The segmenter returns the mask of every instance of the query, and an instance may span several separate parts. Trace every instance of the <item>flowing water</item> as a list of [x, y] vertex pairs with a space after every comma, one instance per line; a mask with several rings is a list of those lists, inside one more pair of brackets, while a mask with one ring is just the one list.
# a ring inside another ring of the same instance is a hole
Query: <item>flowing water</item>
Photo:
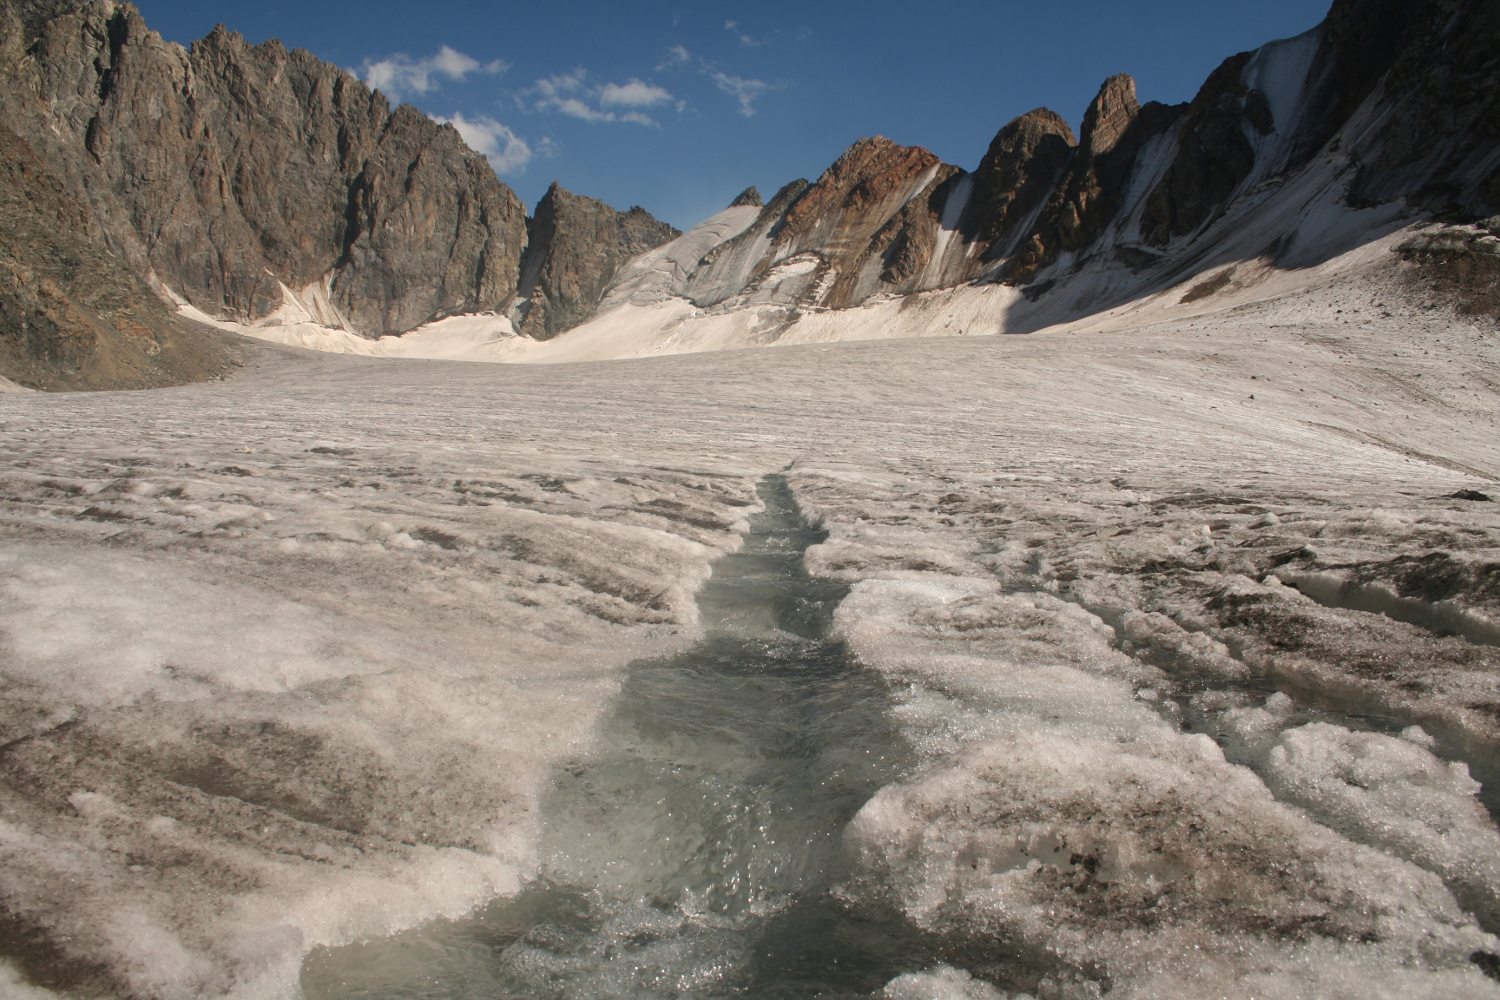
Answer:
[[842, 877], [841, 833], [851, 816], [878, 788], [897, 777], [908, 752], [883, 715], [888, 696], [877, 676], [854, 665], [842, 644], [826, 636], [844, 587], [807, 577], [802, 553], [824, 537], [801, 518], [784, 481], [772, 476], [760, 485], [765, 510], [753, 519], [742, 551], [721, 559], [699, 597], [706, 638], [681, 656], [633, 665], [594, 756], [562, 771], [544, 802], [543, 875], [517, 898], [498, 902], [468, 920], [437, 923], [390, 939], [313, 954], [303, 969], [303, 991], [310, 1000], [350, 998], [865, 997], [901, 972], [924, 967], [932, 953], [898, 923], [848, 912], [830, 891]]

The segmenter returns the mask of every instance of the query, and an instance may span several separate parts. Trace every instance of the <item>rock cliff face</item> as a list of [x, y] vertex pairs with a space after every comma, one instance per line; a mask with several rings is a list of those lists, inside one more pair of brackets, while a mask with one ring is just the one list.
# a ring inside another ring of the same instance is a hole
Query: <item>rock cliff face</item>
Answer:
[[519, 256], [525, 239], [523, 206], [451, 127], [439, 125], [409, 107], [395, 109], [345, 72], [273, 41], [255, 47], [221, 27], [187, 51], [151, 33], [134, 7], [97, 0], [45, 21], [33, 36], [9, 39], [10, 118], [48, 140], [48, 160], [73, 161], [108, 235], [126, 257], [205, 312], [248, 320], [264, 316], [281, 306], [285, 292], [322, 285], [322, 297], [350, 328], [370, 335], [400, 332], [441, 314], [506, 307], [514, 293]]
[[95, 389], [166, 384], [207, 378], [235, 363], [239, 351], [230, 344], [195, 336], [153, 293], [139, 275], [104, 247], [104, 237], [81, 191], [53, 172], [24, 139], [0, 123], [0, 373], [25, 386], [60, 389]]
[[708, 257], [689, 282], [685, 294], [699, 304], [778, 302], [834, 307], [854, 305], [877, 293], [915, 290], [932, 257], [950, 180], [959, 171], [923, 148], [901, 146], [881, 136], [859, 140], [814, 182], [798, 181], [781, 189], [751, 227]]
[[1071, 161], [1078, 143], [1069, 124], [1049, 109], [1039, 108], [1017, 118], [998, 133], [975, 173], [974, 215], [978, 223], [970, 236], [987, 244], [990, 258], [1008, 256], [1017, 249], [1018, 238], [1027, 232]]
[[1118, 210], [1142, 137], [1136, 125], [1141, 114], [1134, 80], [1124, 74], [1107, 79], [1085, 114], [1080, 141], [1027, 241], [1007, 266], [1006, 273], [1011, 280], [1024, 281], [1034, 276], [1038, 269], [1054, 262], [1064, 252], [1074, 253], [1096, 241], [1109, 221]]
[[1371, 48], [1387, 72], [1382, 91], [1388, 98], [1360, 147], [1359, 166], [1349, 194], [1357, 204], [1375, 204], [1403, 196], [1428, 209], [1476, 217], [1500, 214], [1500, 29], [1500, 4], [1436, 0], [1405, 4], [1382, 3], [1378, 6], [1400, 8], [1390, 13], [1390, 27], [1372, 39], [1354, 29], [1368, 22], [1368, 14], [1352, 0], [1339, 0], [1330, 15], [1330, 31], [1343, 46], [1337, 53], [1339, 65], [1360, 66]]
[[467, 150], [454, 130], [387, 102], [342, 71], [273, 42], [256, 47], [220, 28], [188, 52], [149, 31], [134, 7], [107, 1], [27, 0], [0, 11], [0, 157], [7, 180], [0, 237], [0, 359], [8, 376], [34, 386], [86, 388], [160, 384], [205, 377], [229, 364], [233, 350], [175, 317], [160, 295], [167, 287], [210, 315], [250, 321], [276, 311], [290, 289], [315, 304], [324, 321], [371, 335], [406, 330], [439, 314], [509, 306], [525, 236], [523, 208], [481, 157]]
[[518, 305], [513, 318], [520, 334], [546, 340], [590, 317], [620, 266], [636, 255], [665, 243], [681, 233], [636, 206], [622, 213], [597, 200], [569, 193], [554, 181], [539, 203], [528, 227], [529, 244], [521, 265]]
[[1216, 208], [1223, 206], [1256, 166], [1256, 150], [1251, 136], [1269, 136], [1275, 125], [1266, 95], [1245, 83], [1244, 72], [1251, 56], [1246, 52], [1227, 61], [1215, 71], [1186, 110], [1179, 132], [1177, 155], [1148, 200], [1142, 224], [1143, 241], [1155, 247], [1165, 246], [1172, 238], [1189, 235], [1207, 220]]

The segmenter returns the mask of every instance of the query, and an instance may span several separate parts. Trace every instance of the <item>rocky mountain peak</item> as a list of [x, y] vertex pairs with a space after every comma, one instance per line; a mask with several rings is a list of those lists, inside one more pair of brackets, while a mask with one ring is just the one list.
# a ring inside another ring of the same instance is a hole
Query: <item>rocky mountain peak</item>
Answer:
[[891, 204], [895, 199], [905, 202], [914, 183], [937, 168], [941, 160], [925, 148], [901, 146], [882, 135], [859, 139], [815, 181], [788, 212], [779, 229], [778, 239], [787, 240], [823, 227], [844, 228], [840, 218], [862, 215], [883, 220], [899, 205]]
[[1114, 149], [1140, 111], [1134, 78], [1126, 74], [1118, 74], [1106, 80], [1086, 112], [1082, 127], [1081, 145], [1092, 155], [1097, 156]]
[[208, 34], [191, 44], [191, 49], [206, 48], [243, 48], [247, 47], [244, 37], [238, 32], [220, 22], [215, 24]]
[[1146, 244], [1162, 248], [1173, 238], [1189, 235], [1211, 218], [1230, 199], [1256, 167], [1257, 155], [1251, 136], [1264, 137], [1273, 131], [1276, 123], [1267, 96], [1244, 81], [1253, 54], [1245, 52], [1224, 61], [1207, 79], [1189, 106], [1170, 110], [1182, 115], [1176, 156], [1160, 183], [1149, 194], [1141, 222], [1141, 237]]
[[1030, 157], [1043, 143], [1055, 136], [1070, 148], [1078, 145], [1078, 141], [1070, 125], [1061, 115], [1046, 107], [1038, 107], [1019, 116], [1003, 127], [992, 142], [985, 159], [994, 158], [1000, 149]]
[[1070, 126], [1061, 116], [1047, 108], [1038, 108], [1019, 116], [999, 131], [975, 172], [973, 200], [974, 235], [990, 244], [986, 256], [993, 259], [1011, 251], [1021, 228], [1047, 198], [1071, 160], [1077, 141]]
[[763, 207], [764, 202], [757, 186], [748, 187], [733, 199], [728, 207]]
[[[452, 126], [432, 122], [411, 105], [396, 107], [347, 73], [276, 41], [254, 44], [222, 24], [189, 49], [162, 41], [130, 5], [108, 0], [13, 0], [0, 6], [0, 153], [19, 186], [8, 195], [0, 309], [13, 330], [53, 330], [51, 346], [15, 348], [34, 360], [47, 351], [85, 367], [125, 313], [103, 308], [46, 261], [78, 258], [120, 288], [164, 286], [212, 316], [254, 321], [295, 305], [366, 336], [399, 332], [452, 313], [508, 310], [521, 333], [548, 338], [592, 317], [624, 262], [679, 235], [638, 206], [623, 212], [552, 183], [527, 221], [524, 208]], [[1122, 73], [1103, 82], [1076, 132], [1053, 110], [1035, 108], [1000, 128], [973, 174], [941, 161], [930, 151], [876, 135], [858, 140], [813, 182], [794, 181], [767, 202], [749, 187], [731, 205], [760, 208], [754, 220], [716, 244], [690, 242], [673, 288], [700, 306], [835, 307], [982, 279], [1031, 285], [1030, 302], [1079, 271], [1108, 272], [1122, 289], [1175, 272], [1181, 246], [1213, 233], [1249, 190], [1269, 190], [1324, 154], [1347, 159], [1348, 181], [1337, 196], [1356, 206], [1393, 203], [1481, 218], [1500, 212], [1500, 84], [1493, 53], [1500, 50], [1500, 5], [1484, 0], [1336, 0], [1325, 24], [1311, 33], [1225, 59], [1188, 105], [1140, 104], [1134, 79]], [[171, 313], [147, 308], [131, 321], [156, 330]], [[91, 259], [93, 246], [118, 263]]]
[[458, 135], [409, 108], [391, 112], [387, 102], [344, 71], [275, 42], [252, 45], [222, 25], [187, 51], [151, 32], [133, 6], [92, 2], [37, 24], [22, 50], [37, 53], [32, 59], [0, 55], [0, 72], [45, 100], [4, 106], [15, 132], [26, 137], [99, 212], [106, 240], [116, 253], [210, 315], [240, 320], [263, 318], [310, 288], [329, 305], [327, 320], [367, 335], [403, 332], [442, 314], [507, 307], [513, 296], [524, 235], [524, 207]]
[[663, 244], [680, 235], [678, 230], [656, 219], [638, 205], [622, 213], [595, 199], [569, 192], [555, 179], [538, 203], [528, 226], [528, 243], [521, 261], [517, 306], [512, 316], [521, 334], [546, 340], [590, 317], [620, 266], [633, 256]]

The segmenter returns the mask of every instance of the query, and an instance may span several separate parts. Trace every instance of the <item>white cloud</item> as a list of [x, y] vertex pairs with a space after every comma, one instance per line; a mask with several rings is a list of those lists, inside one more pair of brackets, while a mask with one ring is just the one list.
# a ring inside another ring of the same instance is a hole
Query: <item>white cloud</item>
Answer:
[[623, 84], [607, 83], [600, 92], [600, 103], [607, 107], [649, 107], [673, 101], [671, 93], [659, 86], [646, 83], [635, 77]]
[[485, 156], [498, 174], [515, 176], [523, 173], [535, 156], [551, 156], [556, 147], [549, 138], [542, 140], [535, 149], [508, 127], [492, 118], [481, 116], [471, 119], [457, 113], [449, 117], [436, 119], [453, 125], [469, 147]]
[[584, 89], [587, 71], [580, 67], [570, 72], [538, 80], [533, 89], [544, 97], [555, 97], [561, 94], [576, 93]]
[[[632, 123], [657, 128], [658, 122], [640, 109], [675, 103], [673, 95], [664, 88], [633, 78], [622, 84], [608, 83], [597, 85], [590, 81], [588, 72], [580, 67], [568, 73], [540, 79], [524, 93], [531, 109], [538, 111], [551, 111], [589, 123]], [[684, 106], [677, 102], [678, 111]]]
[[426, 94], [437, 88], [442, 79], [461, 82], [472, 74], [497, 75], [510, 67], [500, 59], [483, 62], [443, 44], [436, 54], [417, 60], [404, 53], [397, 53], [380, 60], [366, 60], [362, 66], [359, 75], [368, 86], [380, 90], [392, 99], [397, 101], [414, 94]]
[[714, 72], [711, 77], [719, 89], [735, 98], [739, 104], [739, 113], [747, 118], [757, 114], [753, 104], [757, 98], [767, 91], [773, 89], [771, 84], [761, 80], [735, 76], [720, 72]]

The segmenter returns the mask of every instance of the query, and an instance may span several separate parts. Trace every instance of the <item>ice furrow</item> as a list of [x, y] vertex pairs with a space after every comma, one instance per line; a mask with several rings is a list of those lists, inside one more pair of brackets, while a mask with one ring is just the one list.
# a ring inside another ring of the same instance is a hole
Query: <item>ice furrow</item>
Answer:
[[858, 808], [903, 767], [901, 741], [884, 720], [888, 696], [878, 678], [852, 664], [841, 642], [827, 638], [829, 619], [847, 588], [806, 576], [801, 553], [821, 537], [798, 512], [784, 479], [772, 476], [759, 485], [765, 510], [753, 518], [743, 549], [720, 560], [698, 598], [707, 635], [684, 655], [634, 665], [591, 753], [563, 766], [542, 806], [544, 867], [539, 878], [519, 897], [496, 904], [468, 921], [427, 927], [385, 942], [314, 954], [303, 971], [303, 992], [311, 1000], [403, 992], [419, 983], [442, 983], [431, 996], [470, 996], [478, 982], [494, 993], [540, 997], [785, 996], [865, 997], [891, 979], [930, 964], [931, 948], [902, 924], [850, 913], [831, 892], [845, 866], [839, 834]]

